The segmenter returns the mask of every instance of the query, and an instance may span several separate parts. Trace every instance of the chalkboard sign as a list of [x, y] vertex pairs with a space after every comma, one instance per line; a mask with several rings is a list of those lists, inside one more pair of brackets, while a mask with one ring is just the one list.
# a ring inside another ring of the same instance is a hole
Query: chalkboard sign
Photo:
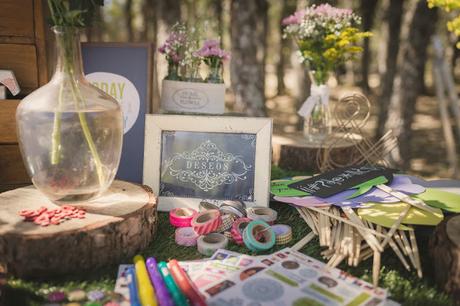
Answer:
[[151, 186], [154, 192], [159, 195], [159, 209], [165, 211], [178, 207], [188, 207], [198, 209], [199, 203], [203, 200], [243, 200], [247, 206], [267, 206], [269, 198], [271, 141], [272, 120], [267, 118], [261, 118], [218, 116], [156, 115], [146, 115], [146, 126], [144, 162], [144, 184]]
[[83, 43], [82, 48], [82, 54], [84, 69], [87, 78], [92, 84], [111, 95], [121, 104], [124, 120], [124, 134], [121, 160], [116, 178], [137, 183], [142, 183], [145, 119], [145, 115], [148, 111], [150, 98], [151, 78], [151, 44], [117, 43]]
[[391, 183], [393, 176], [393, 171], [387, 168], [381, 166], [367, 165], [356, 165], [332, 170], [310, 178], [289, 185], [289, 187], [306, 192], [316, 197], [326, 198], [343, 191], [380, 176], [384, 176]]
[[188, 197], [204, 199], [233, 200], [254, 201], [254, 177], [255, 163], [256, 135], [247, 133], [243, 134], [226, 133], [175, 131], [162, 131], [161, 171], [160, 186], [160, 196], [168, 196]]

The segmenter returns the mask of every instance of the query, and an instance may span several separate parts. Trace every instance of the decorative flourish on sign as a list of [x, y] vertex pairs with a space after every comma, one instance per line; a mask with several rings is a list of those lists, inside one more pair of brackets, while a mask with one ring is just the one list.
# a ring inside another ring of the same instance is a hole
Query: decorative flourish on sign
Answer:
[[207, 192], [218, 186], [232, 184], [239, 180], [247, 180], [246, 174], [252, 169], [252, 165], [247, 165], [241, 156], [223, 152], [218, 146], [209, 140], [207, 140], [194, 150], [189, 152], [188, 151], [174, 154], [173, 157], [165, 162], [165, 171], [182, 182], [191, 183], [202, 190]]

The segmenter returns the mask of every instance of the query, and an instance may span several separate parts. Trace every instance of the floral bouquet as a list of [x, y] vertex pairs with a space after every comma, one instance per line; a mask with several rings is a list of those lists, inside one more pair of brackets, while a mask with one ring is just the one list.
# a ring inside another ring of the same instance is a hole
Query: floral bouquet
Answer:
[[[230, 58], [229, 52], [225, 51], [220, 48], [220, 41], [212, 39], [205, 41], [200, 49], [199, 44], [201, 38], [198, 31], [194, 28], [189, 31], [182, 23], [174, 25], [170, 34], [164, 43], [158, 50], [162, 54], [164, 54], [168, 62], [168, 75], [164, 78], [168, 80], [216, 83], [223, 83], [222, 72], [223, 62]], [[209, 72], [207, 77], [204, 81], [200, 76], [199, 71], [201, 63], [205, 63], [208, 67]]]
[[371, 36], [371, 32], [362, 32], [355, 26], [359, 26], [361, 22], [361, 18], [356, 15], [349, 9], [342, 9], [333, 7], [328, 4], [324, 4], [319, 6], [314, 5], [304, 10], [295, 13], [287, 18], [283, 19], [282, 23], [285, 27], [284, 32], [285, 36], [290, 36], [294, 38], [299, 48], [302, 57], [309, 69], [313, 74], [313, 80], [317, 85], [325, 84], [330, 73], [336, 69], [338, 65], [349, 59], [353, 59], [357, 53], [362, 52], [362, 47], [355, 45], [362, 39]]
[[371, 32], [362, 32], [357, 28], [362, 20], [349, 9], [342, 9], [333, 7], [328, 4], [323, 4], [318, 6], [314, 5], [303, 10], [298, 11], [282, 20], [284, 28], [284, 37], [292, 37], [296, 42], [303, 60], [307, 65], [312, 83], [310, 96], [301, 107], [298, 113], [305, 118], [305, 125], [304, 132], [313, 142], [312, 134], [318, 134], [317, 140], [322, 141], [331, 129], [329, 121], [329, 89], [326, 84], [330, 74], [342, 63], [354, 57], [363, 50], [357, 43], [364, 38], [371, 36]]

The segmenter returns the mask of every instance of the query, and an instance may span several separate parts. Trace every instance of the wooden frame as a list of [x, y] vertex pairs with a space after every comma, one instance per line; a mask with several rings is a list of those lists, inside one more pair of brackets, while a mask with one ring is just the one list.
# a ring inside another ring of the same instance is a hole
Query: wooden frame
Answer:
[[82, 50], [84, 46], [95, 47], [133, 47], [131, 48], [147, 47], [148, 60], [147, 65], [148, 65], [147, 86], [147, 105], [146, 113], [150, 113], [160, 107], [152, 105], [152, 101], [153, 93], [152, 95], [153, 79], [153, 69], [154, 57], [153, 44], [149, 43], [135, 43], [129, 42], [125, 43], [117, 42], [81, 42]]
[[260, 118], [217, 116], [192, 116], [170, 115], [146, 115], [146, 125], [144, 155], [144, 162], [143, 183], [151, 187], [158, 196], [159, 200], [159, 209], [163, 211], [168, 211], [174, 208], [181, 207], [188, 207], [197, 209], [200, 201], [204, 198], [199, 198], [172, 196], [164, 196], [160, 195], [161, 166], [163, 145], [163, 131], [170, 131], [177, 132], [181, 131], [190, 132], [217, 133], [242, 134], [255, 134], [254, 184], [253, 197], [253, 201], [245, 201], [248, 207], [255, 206], [268, 206], [269, 200], [269, 191], [271, 164], [271, 147], [272, 119], [268, 118]]

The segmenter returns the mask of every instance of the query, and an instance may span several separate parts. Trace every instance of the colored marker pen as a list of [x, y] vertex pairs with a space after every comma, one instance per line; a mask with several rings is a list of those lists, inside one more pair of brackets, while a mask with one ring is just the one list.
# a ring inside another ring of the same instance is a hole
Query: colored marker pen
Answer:
[[168, 290], [172, 297], [176, 306], [189, 306], [189, 304], [186, 299], [185, 297], [176, 284], [167, 266], [166, 262], [162, 261], [158, 265], [159, 270], [168, 289]]
[[136, 282], [136, 278], [135, 271], [134, 267], [130, 267], [127, 269], [128, 285], [130, 297], [130, 302], [131, 306], [141, 306], [138, 296], [138, 291]]
[[149, 257], [146, 261], [147, 270], [149, 274], [150, 279], [154, 287], [155, 292], [157, 299], [161, 306], [174, 306], [174, 302], [171, 297], [161, 274], [158, 269], [157, 262], [154, 257]]
[[136, 255], [133, 260], [136, 273], [138, 287], [138, 291], [140, 300], [142, 306], [156, 306], [158, 305], [154, 290], [149, 278], [144, 259], [141, 255]]

